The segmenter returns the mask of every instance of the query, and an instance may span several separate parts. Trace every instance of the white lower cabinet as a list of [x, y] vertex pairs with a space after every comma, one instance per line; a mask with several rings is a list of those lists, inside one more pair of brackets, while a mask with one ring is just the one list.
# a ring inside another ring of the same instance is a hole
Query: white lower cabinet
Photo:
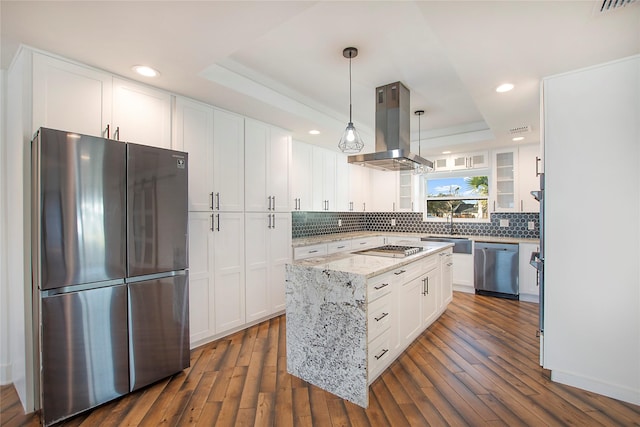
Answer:
[[453, 270], [453, 284], [456, 290], [470, 292], [474, 292], [474, 254], [454, 253], [452, 257], [452, 261], [455, 267]]
[[453, 271], [454, 259], [452, 249], [448, 249], [439, 254], [440, 260], [441, 282], [440, 290], [439, 309], [451, 302], [453, 297]]
[[534, 302], [539, 302], [539, 290], [537, 280], [537, 270], [532, 266], [530, 264], [531, 253], [539, 251], [539, 245], [531, 243], [519, 243], [519, 286], [520, 300]]
[[241, 326], [245, 323], [244, 221], [244, 213], [189, 212], [190, 326], [190, 340], [193, 346], [202, 343], [214, 336]]
[[291, 215], [287, 213], [247, 213], [245, 218], [246, 224], [245, 264], [246, 278], [246, 322], [251, 322], [281, 311], [285, 309], [285, 264], [291, 261]]

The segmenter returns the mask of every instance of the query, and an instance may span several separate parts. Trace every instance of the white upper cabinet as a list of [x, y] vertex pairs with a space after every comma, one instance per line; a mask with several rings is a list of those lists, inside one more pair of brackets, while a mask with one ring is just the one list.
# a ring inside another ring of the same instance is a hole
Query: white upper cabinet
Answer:
[[245, 161], [244, 156], [244, 117], [221, 110], [215, 109], [214, 114], [213, 139], [213, 204], [214, 210], [223, 211], [244, 211], [244, 180], [245, 176], [244, 165]]
[[253, 212], [276, 211], [290, 211], [289, 182], [289, 166], [291, 162], [291, 136], [285, 131], [251, 119], [245, 119], [245, 210]]
[[518, 208], [516, 203], [517, 197], [517, 182], [516, 178], [517, 158], [517, 149], [501, 150], [493, 152], [494, 160], [492, 187], [493, 207], [493, 212], [515, 212]]
[[372, 205], [370, 199], [370, 168], [365, 167], [358, 165], [349, 165], [349, 187], [350, 185], [349, 195], [350, 199], [348, 209], [350, 211], [363, 212], [371, 209]]
[[317, 211], [333, 211], [337, 210], [336, 197], [336, 171], [337, 153], [321, 147], [313, 146], [312, 151], [313, 164], [312, 167], [312, 187], [313, 195], [312, 210]]
[[102, 72], [38, 53], [33, 53], [33, 124], [34, 130], [42, 126], [91, 135], [164, 148], [172, 148], [172, 113], [172, 94], [133, 82], [117, 78]]
[[347, 160], [347, 156], [340, 153], [336, 153], [336, 166], [335, 189], [335, 206], [334, 210], [339, 211], [350, 211], [350, 169]]
[[520, 204], [519, 207], [521, 212], [539, 212], [540, 208], [539, 202], [534, 199], [530, 191], [540, 190], [540, 179], [538, 175], [540, 144], [527, 144], [519, 147], [518, 158], [518, 183]]
[[176, 100], [176, 148], [185, 151], [189, 154], [189, 163], [188, 167], [189, 177], [189, 211], [209, 211], [213, 209], [213, 170], [212, 166], [213, 158], [213, 128], [214, 112], [212, 107], [179, 96]]
[[312, 150], [312, 146], [295, 140], [292, 145], [292, 155], [291, 176], [292, 196], [293, 210], [304, 211], [308, 211], [312, 209], [312, 174], [311, 172], [313, 163]]
[[121, 141], [137, 143], [162, 148], [171, 149], [172, 94], [143, 85], [120, 79], [113, 78], [113, 115], [112, 126], [115, 126], [115, 132], [112, 128], [111, 137]]
[[112, 86], [112, 75], [83, 67], [38, 53], [33, 53], [33, 131], [41, 127], [65, 130], [98, 137], [107, 137], [106, 129], [111, 120]]
[[463, 153], [448, 155], [440, 157], [437, 157], [432, 160], [434, 164], [434, 172], [442, 172], [456, 170], [489, 168], [489, 156], [488, 152], [474, 152], [472, 153]]
[[373, 169], [370, 171], [371, 187], [373, 190], [371, 209], [367, 209], [368, 211], [391, 212], [399, 211], [399, 171], [381, 171]]

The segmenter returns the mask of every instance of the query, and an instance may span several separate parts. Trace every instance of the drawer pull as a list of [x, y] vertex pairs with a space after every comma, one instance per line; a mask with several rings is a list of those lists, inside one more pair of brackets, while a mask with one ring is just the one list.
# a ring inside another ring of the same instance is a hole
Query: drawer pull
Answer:
[[384, 313], [384, 311], [380, 317], [375, 317], [373, 318], [377, 321], [383, 320], [382, 319], [389, 315], [389, 313]]
[[378, 355], [373, 356], [377, 359], [376, 360], [382, 359], [381, 358], [390, 350], [386, 349], [383, 349], [381, 353]]
[[374, 286], [375, 291], [376, 290], [379, 290], [389, 285], [389, 283], [384, 283], [379, 286]]
[[345, 245], [341, 245], [343, 246], [338, 246], [337, 249], [342, 249], [346, 247]]
[[317, 250], [312, 250], [308, 251], [308, 253], [316, 253], [319, 251]]
[[395, 275], [400, 275], [406, 272], [406, 270], [401, 270], [397, 272], [394, 272]]

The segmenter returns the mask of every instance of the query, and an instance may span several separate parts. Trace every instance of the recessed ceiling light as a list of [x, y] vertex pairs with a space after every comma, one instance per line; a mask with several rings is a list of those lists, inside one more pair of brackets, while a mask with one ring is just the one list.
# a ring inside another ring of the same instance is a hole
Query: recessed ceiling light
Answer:
[[320, 134], [320, 131], [313, 129], [315, 130], [311, 130], [310, 129], [309, 134], [313, 135], [317, 135]]
[[160, 73], [156, 70], [148, 66], [141, 65], [137, 65], [131, 68], [139, 74], [146, 77], [155, 77], [159, 75]]
[[442, 154], [451, 154], [451, 151], [443, 151]]
[[520, 136], [521, 137], [516, 137], [512, 138], [512, 141], [520, 141], [524, 140], [524, 137]]
[[513, 89], [514, 87], [514, 85], [510, 83], [506, 83], [502, 84], [496, 88], [496, 91], [500, 93], [507, 92]]

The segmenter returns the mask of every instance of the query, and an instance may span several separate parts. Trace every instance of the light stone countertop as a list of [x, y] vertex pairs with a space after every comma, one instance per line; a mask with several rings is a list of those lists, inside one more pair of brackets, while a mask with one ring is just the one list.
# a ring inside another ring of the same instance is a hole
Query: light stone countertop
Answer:
[[432, 236], [437, 237], [457, 237], [468, 238], [477, 242], [504, 243], [528, 243], [539, 244], [540, 240], [537, 238], [523, 238], [507, 237], [489, 236], [467, 235], [443, 235], [428, 233], [402, 232], [386, 232], [364, 231], [355, 232], [337, 233], [297, 238], [292, 239], [292, 247], [298, 247], [353, 239], [366, 237], [377, 236], [387, 237], [390, 236], [416, 237]]
[[453, 243], [439, 242], [429, 242], [401, 241], [394, 244], [401, 244], [413, 246], [421, 246], [425, 249], [416, 254], [401, 258], [397, 258], [367, 255], [362, 255], [355, 252], [344, 252], [323, 256], [309, 258], [292, 262], [293, 265], [307, 267], [319, 270], [329, 270], [361, 275], [369, 278], [392, 270], [420, 259], [431, 255], [453, 246]]

